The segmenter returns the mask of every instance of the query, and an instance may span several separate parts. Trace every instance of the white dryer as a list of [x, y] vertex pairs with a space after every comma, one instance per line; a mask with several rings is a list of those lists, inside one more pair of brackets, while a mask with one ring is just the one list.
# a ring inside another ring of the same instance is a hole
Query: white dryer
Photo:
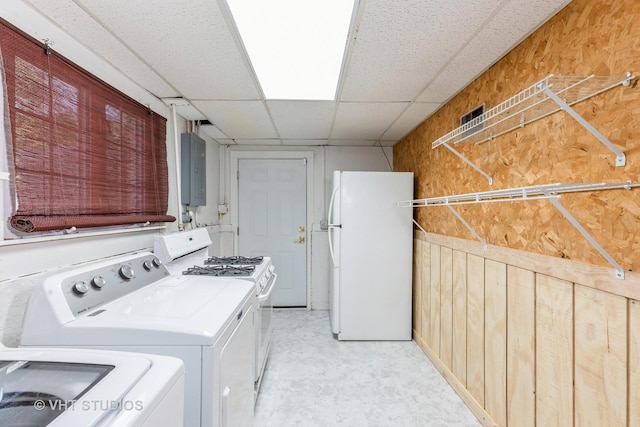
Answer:
[[195, 276], [170, 276], [162, 262], [153, 254], [145, 252], [113, 258], [73, 268], [47, 277], [30, 297], [24, 319], [21, 346], [77, 347], [157, 354], [178, 357], [183, 361], [185, 368], [185, 403], [184, 424], [189, 427], [248, 426], [253, 425], [254, 345], [254, 315], [255, 295], [253, 283], [235, 279], [205, 279]]
[[179, 359], [154, 355], [90, 350], [46, 349], [18, 349], [0, 348], [0, 425], [4, 427], [23, 427], [38, 426], [61, 427], [73, 426], [96, 427], [171, 427], [183, 425], [184, 398], [184, 365]]

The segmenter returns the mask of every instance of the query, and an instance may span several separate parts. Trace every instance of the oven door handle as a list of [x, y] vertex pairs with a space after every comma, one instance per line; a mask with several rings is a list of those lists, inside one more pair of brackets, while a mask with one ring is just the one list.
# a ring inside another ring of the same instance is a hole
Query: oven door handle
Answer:
[[267, 300], [271, 295], [275, 286], [275, 284], [277, 279], [277, 275], [275, 272], [272, 276], [272, 279], [268, 288], [259, 295], [257, 299], [259, 303], [261, 303]]

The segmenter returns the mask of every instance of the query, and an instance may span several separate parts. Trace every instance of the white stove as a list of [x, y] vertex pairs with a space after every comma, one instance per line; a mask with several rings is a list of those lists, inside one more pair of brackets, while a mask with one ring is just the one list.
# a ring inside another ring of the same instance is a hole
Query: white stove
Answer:
[[203, 278], [196, 276], [172, 276], [160, 260], [152, 253], [144, 252], [74, 267], [48, 277], [31, 295], [23, 323], [22, 346], [37, 346], [76, 347], [168, 355], [182, 359], [185, 367], [185, 426], [250, 426], [253, 422], [254, 398], [254, 322], [255, 290], [253, 282], [226, 278]]
[[229, 256], [217, 257], [208, 255], [208, 248], [212, 243], [208, 233], [204, 228], [164, 235], [154, 238], [154, 252], [165, 265], [171, 274], [205, 278], [226, 277], [234, 280], [239, 279], [251, 281], [255, 284], [255, 292], [257, 300], [255, 319], [255, 393], [256, 399], [259, 390], [270, 347], [272, 335], [272, 319], [273, 307], [271, 297], [277, 278], [271, 258], [266, 256]]

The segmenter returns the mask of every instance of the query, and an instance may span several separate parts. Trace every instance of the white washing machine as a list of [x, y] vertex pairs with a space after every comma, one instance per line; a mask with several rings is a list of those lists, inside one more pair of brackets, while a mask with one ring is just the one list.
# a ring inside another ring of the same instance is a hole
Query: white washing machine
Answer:
[[0, 348], [0, 425], [4, 427], [29, 427], [33, 426], [66, 427], [70, 426], [97, 427], [171, 427], [183, 425], [184, 398], [184, 365], [179, 359], [154, 355], [90, 350], [46, 349], [18, 349]]
[[184, 424], [189, 427], [202, 426], [251, 426], [253, 422], [254, 400], [253, 396], [254, 374], [254, 315], [255, 295], [253, 283], [235, 279], [220, 278], [216, 280], [194, 276], [171, 276], [155, 254], [144, 252], [110, 259], [70, 269], [46, 278], [30, 297], [24, 319], [20, 346], [80, 347], [166, 355], [181, 358], [185, 367], [185, 403]]

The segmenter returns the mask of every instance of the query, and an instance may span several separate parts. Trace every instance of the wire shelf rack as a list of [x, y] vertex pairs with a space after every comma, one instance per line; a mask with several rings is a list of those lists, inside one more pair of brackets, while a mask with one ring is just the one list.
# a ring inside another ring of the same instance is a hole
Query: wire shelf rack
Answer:
[[[625, 275], [622, 268], [591, 235], [567, 209], [557, 200], [564, 193], [588, 192], [621, 189], [630, 190], [636, 187], [640, 187], [640, 182], [627, 181], [622, 183], [563, 183], [547, 184], [505, 189], [420, 199], [396, 202], [396, 207], [407, 208], [435, 206], [446, 206], [483, 245], [484, 249], [488, 248], [487, 242], [478, 234], [453, 206], [464, 204], [473, 204], [497, 202], [514, 202], [545, 199], [549, 200], [562, 214], [601, 255], [614, 267], [616, 278], [624, 279]], [[419, 228], [424, 231], [418, 224]]]
[[633, 76], [629, 73], [623, 77], [617, 76], [560, 76], [550, 75], [496, 106], [488, 110], [483, 114], [434, 141], [431, 148], [435, 148], [444, 143], [455, 144], [463, 142], [472, 143], [482, 143], [508, 132], [545, 117], [563, 109], [548, 94], [544, 89], [549, 88], [563, 100], [569, 106], [573, 105], [619, 85], [628, 86]]
[[487, 179], [490, 185], [494, 184], [492, 177], [454, 148], [453, 145], [463, 142], [480, 144], [561, 110], [565, 111], [616, 155], [615, 166], [623, 166], [627, 163], [625, 154], [575, 111], [571, 106], [619, 85], [628, 86], [635, 77], [629, 72], [624, 76], [560, 76], [550, 75], [482, 114], [476, 118], [432, 142], [432, 149], [442, 145]]

